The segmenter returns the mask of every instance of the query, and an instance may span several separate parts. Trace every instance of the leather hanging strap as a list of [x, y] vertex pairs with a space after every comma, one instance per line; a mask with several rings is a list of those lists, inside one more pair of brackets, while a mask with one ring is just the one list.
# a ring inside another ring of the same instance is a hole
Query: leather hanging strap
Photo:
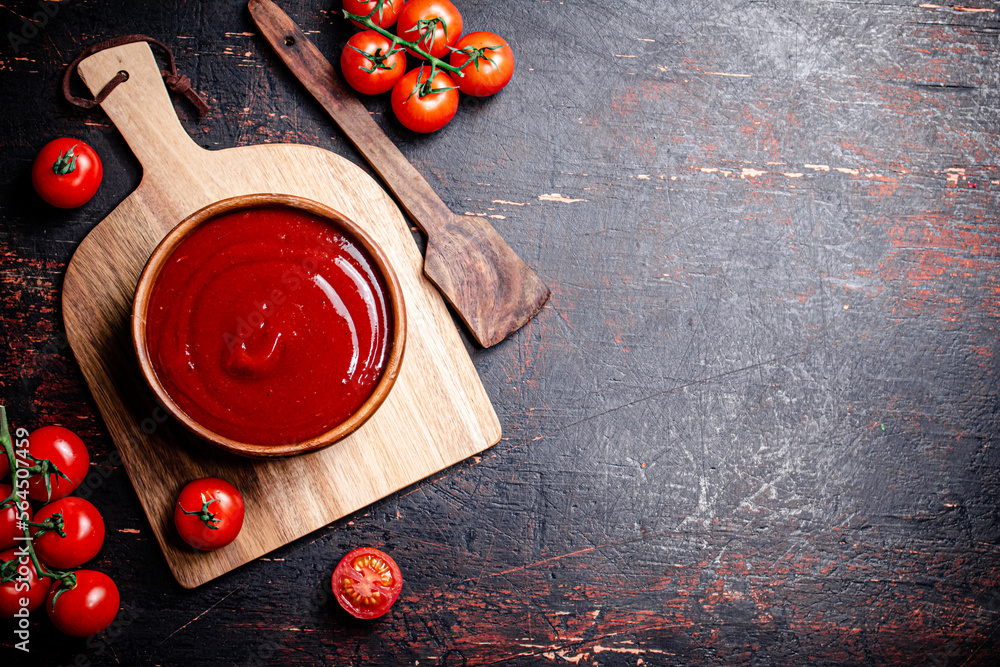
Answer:
[[186, 97], [196, 106], [200, 114], [208, 111], [209, 107], [202, 97], [192, 89], [190, 79], [186, 76], [178, 73], [172, 51], [161, 42], [145, 35], [135, 34], [111, 39], [88, 47], [76, 57], [66, 70], [62, 82], [62, 91], [67, 101], [79, 107], [89, 109], [101, 104], [116, 87], [128, 79], [128, 73], [120, 72], [114, 76], [92, 100], [72, 95], [70, 88], [70, 81], [80, 62], [86, 58], [101, 51], [130, 43], [143, 42], [158, 46], [168, 55], [169, 69], [161, 70], [164, 81], [171, 90]]

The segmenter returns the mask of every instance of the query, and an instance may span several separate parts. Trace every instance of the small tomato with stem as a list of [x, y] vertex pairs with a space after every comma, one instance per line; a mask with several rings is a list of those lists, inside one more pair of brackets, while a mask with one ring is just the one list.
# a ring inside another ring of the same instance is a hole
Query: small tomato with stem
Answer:
[[36, 513], [33, 523], [35, 523], [33, 544], [38, 558], [47, 566], [63, 569], [78, 567], [94, 558], [100, 550], [105, 537], [105, 526], [102, 516], [95, 506], [85, 499], [70, 496], [44, 506]]
[[82, 141], [71, 138], [58, 138], [45, 145], [39, 153], [32, 167], [32, 183], [39, 196], [50, 205], [63, 209], [76, 208], [88, 202], [98, 190], [103, 178], [103, 169], [101, 161], [94, 149]]
[[[448, 0], [410, 0], [403, 7], [398, 16], [396, 34], [403, 39], [416, 44], [435, 58], [443, 58], [448, 52], [450, 46], [457, 42], [464, 28], [462, 16], [453, 3]], [[419, 53], [406, 49], [415, 57], [425, 59]]]
[[32, 499], [47, 502], [65, 497], [74, 491], [85, 478], [89, 470], [89, 454], [82, 440], [72, 431], [60, 426], [47, 426], [34, 430], [28, 437], [28, 453], [35, 460], [33, 467], [37, 468], [29, 478], [28, 493]]
[[393, 89], [391, 97], [391, 106], [397, 118], [404, 126], [413, 131], [425, 133], [433, 132], [442, 128], [454, 117], [458, 109], [459, 93], [452, 79], [446, 74], [423, 64], [421, 67], [410, 71], [399, 80]]
[[342, 72], [349, 85], [360, 93], [371, 95], [389, 92], [405, 73], [406, 65], [406, 57], [403, 49], [394, 45], [391, 40], [372, 30], [355, 34], [351, 37], [342, 51], [340, 61]]
[[514, 55], [509, 45], [495, 33], [480, 31], [463, 36], [455, 45], [450, 57], [450, 65], [461, 67], [463, 76], [454, 78], [461, 92], [478, 97], [493, 95], [503, 89], [512, 78], [515, 67]]
[[[15, 548], [0, 553], [0, 618], [12, 618], [22, 607], [20, 598], [26, 598], [28, 602], [27, 607], [28, 611], [34, 611], [40, 607], [49, 592], [52, 580], [39, 574], [30, 558], [26, 556], [18, 556]], [[27, 590], [21, 590], [26, 586]]]
[[[31, 520], [32, 514], [30, 504], [25, 501], [26, 509], [23, 518], [20, 510], [13, 500], [5, 506], [0, 506], [0, 550], [5, 550], [14, 547], [23, 536], [23, 530], [17, 525], [18, 519]], [[6, 502], [11, 493], [12, 487], [7, 484], [0, 484], [0, 503]]]
[[[394, 25], [400, 10], [403, 6], [405, 0], [383, 0], [380, 5], [378, 0], [343, 0], [343, 9], [352, 14], [369, 18], [382, 28], [387, 29]], [[366, 27], [356, 21], [352, 21], [357, 27]]]
[[117, 587], [112, 579], [103, 573], [92, 570], [77, 570], [66, 577], [70, 582], [61, 581], [51, 588], [45, 601], [47, 614], [56, 627], [64, 633], [76, 637], [88, 637], [107, 629], [114, 620], [120, 608], [120, 596]]
[[175, 525], [180, 536], [187, 544], [199, 550], [210, 551], [224, 547], [236, 539], [243, 525], [245, 512], [244, 499], [236, 487], [227, 481], [212, 476], [195, 480], [186, 485], [179, 494], [174, 513]]

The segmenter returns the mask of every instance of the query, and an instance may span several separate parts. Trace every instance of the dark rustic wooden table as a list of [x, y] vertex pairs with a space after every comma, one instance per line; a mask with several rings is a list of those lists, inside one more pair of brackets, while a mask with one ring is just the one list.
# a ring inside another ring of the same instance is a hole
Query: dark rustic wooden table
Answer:
[[[87, 43], [138, 31], [166, 41], [213, 109], [200, 119], [183, 99], [175, 102], [185, 126], [206, 148], [288, 141], [323, 146], [360, 163], [359, 157], [257, 35], [243, 1], [14, 0], [1, 4], [0, 396], [18, 427], [60, 422], [78, 430], [92, 449], [93, 500], [107, 517], [109, 535], [94, 567], [113, 575], [124, 597], [119, 624], [89, 642], [64, 639], [42, 618], [32, 623], [32, 661], [42, 664], [202, 665], [291, 664], [414, 665], [995, 664], [1000, 650], [1000, 457], [997, 412], [1000, 227], [1000, 7], [992, 0], [963, 0], [969, 7], [901, 0], [868, 3], [825, 0], [590, 2], [459, 0], [468, 29], [490, 29], [510, 39], [519, 63], [513, 84], [493, 99], [464, 99], [456, 119], [438, 134], [417, 137], [395, 122], [383, 97], [366, 102], [380, 124], [454, 211], [484, 214], [552, 288], [552, 300], [526, 328], [493, 349], [469, 348], [505, 431], [500, 445], [196, 590], [182, 590], [171, 577], [63, 336], [59, 300], [61, 277], [76, 245], [141, 179], [136, 160], [103, 114], [70, 108], [56, 92], [63, 68]], [[332, 568], [346, 551], [361, 544], [383, 547], [401, 564], [406, 582], [401, 601], [379, 622], [350, 621], [325, 594]], [[69, 213], [45, 207], [30, 190], [29, 167], [38, 148], [60, 134], [92, 143], [104, 160], [105, 183], [92, 203]], [[279, 1], [332, 59], [351, 32], [331, 2]], [[14, 657], [11, 622], [1, 623], [4, 654]]]

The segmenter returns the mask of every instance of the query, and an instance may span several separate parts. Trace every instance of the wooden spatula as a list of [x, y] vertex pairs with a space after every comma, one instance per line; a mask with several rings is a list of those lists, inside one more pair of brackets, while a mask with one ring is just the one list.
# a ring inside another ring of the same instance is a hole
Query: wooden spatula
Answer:
[[488, 347], [499, 342], [526, 323], [546, 302], [550, 291], [484, 218], [454, 215], [425, 180], [371, 118], [367, 110], [350, 89], [342, 83], [333, 67], [290, 18], [270, 0], [249, 0], [249, 10], [263, 35], [296, 77], [328, 112], [354, 145], [386, 183], [412, 220], [422, 228], [428, 239], [423, 271], [451, 304], [481, 345]]

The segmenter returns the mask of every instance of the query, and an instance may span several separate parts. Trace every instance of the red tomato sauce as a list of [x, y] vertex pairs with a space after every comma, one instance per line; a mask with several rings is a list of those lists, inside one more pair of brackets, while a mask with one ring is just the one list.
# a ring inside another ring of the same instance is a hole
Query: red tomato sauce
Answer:
[[392, 324], [385, 284], [364, 248], [333, 224], [304, 211], [279, 206], [227, 213], [202, 224], [174, 250], [154, 284], [147, 313], [147, 347], [157, 376], [169, 396], [195, 421], [222, 436], [252, 444], [273, 445], [299, 442], [326, 432], [353, 414], [368, 398], [381, 377], [389, 352]]

